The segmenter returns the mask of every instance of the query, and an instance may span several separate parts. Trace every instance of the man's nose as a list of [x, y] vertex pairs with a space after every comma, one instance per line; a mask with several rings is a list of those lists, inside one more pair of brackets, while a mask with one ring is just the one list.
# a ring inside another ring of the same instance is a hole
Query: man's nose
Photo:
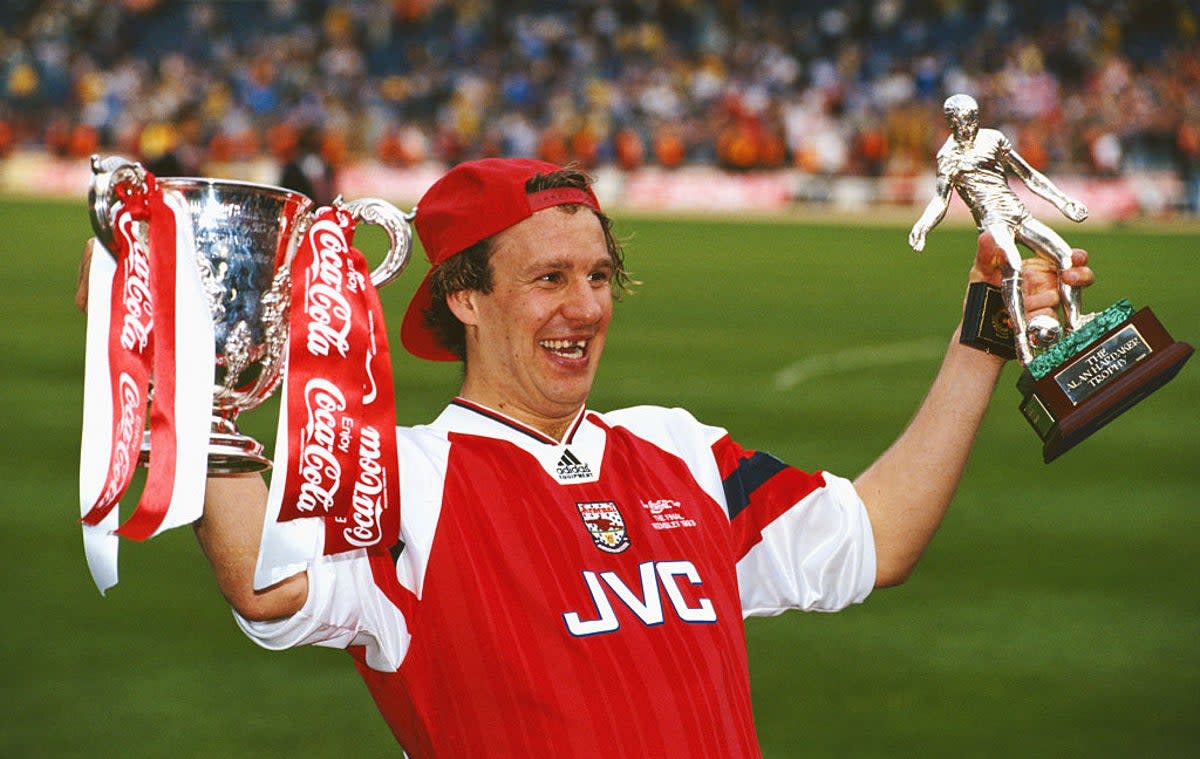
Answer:
[[573, 280], [565, 295], [562, 310], [564, 315], [573, 322], [586, 324], [595, 322], [601, 318], [604, 310], [603, 301], [610, 296], [607, 287], [599, 287], [587, 277], [582, 277]]

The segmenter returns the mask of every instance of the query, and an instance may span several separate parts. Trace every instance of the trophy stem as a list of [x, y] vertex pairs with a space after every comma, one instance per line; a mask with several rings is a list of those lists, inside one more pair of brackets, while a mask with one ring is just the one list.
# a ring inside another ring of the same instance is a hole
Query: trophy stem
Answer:
[[256, 440], [239, 432], [236, 428], [231, 413], [229, 417], [219, 414], [213, 414], [208, 455], [208, 476], [232, 476], [241, 474], [266, 471], [271, 468], [272, 462], [263, 455], [263, 445]]

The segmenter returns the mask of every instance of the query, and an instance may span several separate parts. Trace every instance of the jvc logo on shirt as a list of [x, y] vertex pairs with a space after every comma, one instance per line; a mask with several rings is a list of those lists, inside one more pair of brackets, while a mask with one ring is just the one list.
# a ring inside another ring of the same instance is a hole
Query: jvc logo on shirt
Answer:
[[578, 459], [569, 449], [565, 450], [556, 467], [556, 475], [559, 480], [568, 480], [588, 478], [592, 478], [592, 473], [589, 467]]
[[614, 571], [599, 572], [583, 571], [583, 577], [595, 607], [595, 619], [584, 620], [578, 612], [567, 612], [562, 615], [568, 630], [573, 636], [582, 637], [613, 632], [621, 627], [609, 595], [610, 591], [646, 626], [663, 624], [666, 613], [662, 596], [664, 590], [671, 609], [682, 621], [690, 623], [713, 623], [718, 619], [711, 599], [699, 597], [695, 606], [689, 606], [679, 586], [680, 577], [695, 587], [703, 583], [694, 565], [688, 561], [648, 561], [639, 564], [640, 594], [627, 586]]

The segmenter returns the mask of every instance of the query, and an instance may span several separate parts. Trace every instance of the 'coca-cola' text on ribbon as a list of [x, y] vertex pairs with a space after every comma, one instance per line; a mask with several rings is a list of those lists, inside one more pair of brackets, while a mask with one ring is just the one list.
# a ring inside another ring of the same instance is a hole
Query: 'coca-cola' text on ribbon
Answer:
[[287, 373], [285, 384], [287, 454], [277, 458], [286, 462], [284, 486], [277, 519], [283, 521], [308, 517], [324, 518], [324, 554], [331, 554], [393, 542], [399, 532], [399, 507], [392, 372], [382, 309], [362, 254], [351, 246], [355, 223], [347, 212], [327, 206], [317, 213], [293, 261]]

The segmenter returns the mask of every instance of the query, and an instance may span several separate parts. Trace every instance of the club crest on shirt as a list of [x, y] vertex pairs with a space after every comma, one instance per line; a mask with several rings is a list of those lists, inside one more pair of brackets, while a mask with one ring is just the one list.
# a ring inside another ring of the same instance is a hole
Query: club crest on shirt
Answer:
[[608, 501], [604, 502], [577, 502], [577, 507], [582, 520], [597, 548], [608, 553], [619, 553], [630, 547], [630, 541], [626, 532], [624, 520], [615, 502]]

